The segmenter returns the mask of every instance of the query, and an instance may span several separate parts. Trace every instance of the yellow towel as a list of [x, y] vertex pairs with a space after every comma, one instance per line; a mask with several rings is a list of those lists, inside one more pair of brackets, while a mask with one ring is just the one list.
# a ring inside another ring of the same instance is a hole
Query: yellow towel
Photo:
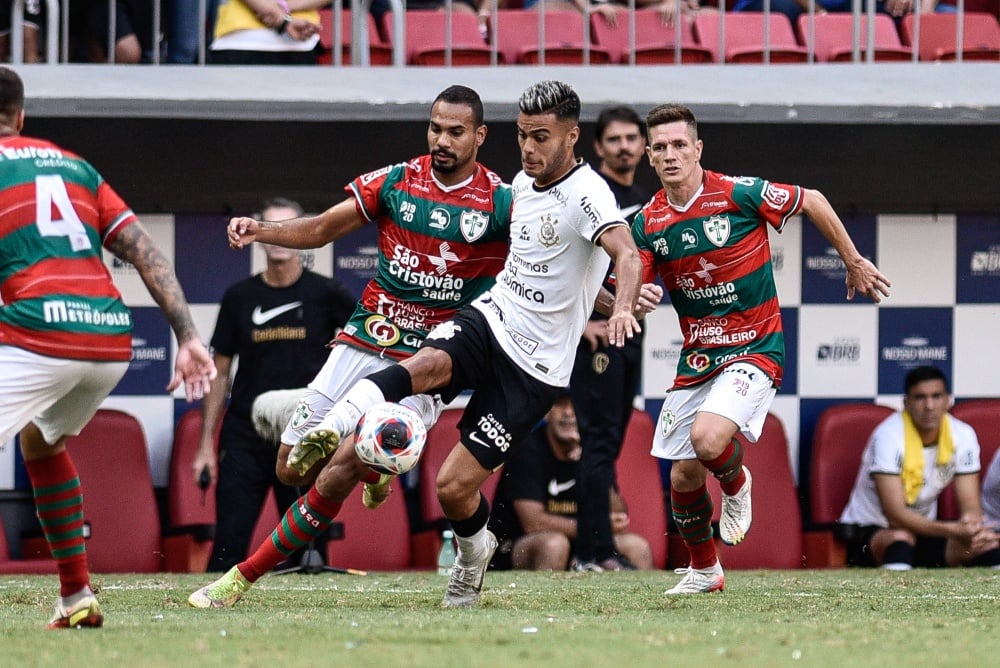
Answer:
[[[907, 504], [912, 506], [918, 497], [923, 484], [924, 460], [923, 452], [924, 444], [917, 428], [907, 410], [903, 413], [904, 443], [904, 455], [902, 476]], [[939, 430], [937, 444], [937, 465], [942, 466], [947, 465], [952, 458], [954, 451], [954, 445], [950, 428], [950, 422], [946, 413], [942, 418]]]

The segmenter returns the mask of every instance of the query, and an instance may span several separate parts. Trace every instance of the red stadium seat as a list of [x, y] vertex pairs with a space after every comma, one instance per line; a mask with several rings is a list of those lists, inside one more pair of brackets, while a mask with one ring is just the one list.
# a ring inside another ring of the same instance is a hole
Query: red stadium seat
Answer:
[[[737, 63], [763, 63], [767, 57], [771, 63], [797, 63], [808, 62], [807, 50], [797, 43], [790, 20], [783, 13], [770, 13], [769, 22], [763, 12], [728, 12], [723, 14], [714, 13], [699, 13], [694, 20], [694, 30], [698, 43], [716, 53], [722, 53], [726, 62]], [[720, 41], [720, 29], [723, 19], [725, 32], [724, 48]]]
[[[366, 19], [369, 44], [369, 65], [392, 65], [392, 51], [391, 44], [384, 41], [373, 16], [367, 13]], [[327, 7], [320, 10], [321, 31], [320, 36], [321, 54], [318, 59], [318, 63], [322, 65], [333, 65], [334, 31], [333, 9]], [[351, 65], [352, 27], [352, 17], [350, 11], [342, 10], [340, 15], [341, 37], [341, 65]]]
[[820, 416], [813, 435], [810, 476], [810, 500], [811, 528], [806, 533], [806, 566], [810, 568], [841, 567], [845, 564], [844, 544], [834, 537], [833, 529], [849, 499], [860, 466], [863, 451], [874, 428], [893, 413], [892, 408], [870, 403], [849, 403], [827, 407]]
[[[716, 60], [715, 54], [695, 41], [690, 22], [680, 21], [681, 33], [678, 43], [675, 25], [664, 25], [658, 9], [646, 8], [635, 10], [635, 31], [634, 48], [636, 64], [710, 63]], [[630, 63], [629, 23], [624, 12], [613, 27], [600, 14], [590, 14], [591, 31], [595, 42], [600, 48], [610, 51], [613, 61], [625, 64]], [[679, 43], [679, 54], [674, 45]]]
[[955, 60], [960, 50], [963, 60], [979, 60], [996, 61], [1000, 60], [1000, 24], [994, 15], [978, 12], [966, 12], [962, 25], [963, 33], [962, 49], [957, 48], [958, 15], [951, 13], [924, 13], [919, 15], [919, 34], [917, 34], [917, 23], [913, 14], [908, 14], [903, 17], [901, 32], [904, 44], [918, 49], [920, 61]]
[[[721, 545], [720, 558], [724, 568], [730, 570], [753, 569], [795, 569], [803, 567], [803, 534], [798, 494], [791, 468], [787, 438], [782, 424], [778, 418], [768, 413], [761, 436], [757, 443], [746, 445], [744, 451], [744, 462], [755, 476], [752, 490], [753, 516], [752, 527], [745, 540], [735, 547]], [[715, 480], [709, 480], [709, 488], [717, 510], [721, 508], [721, 491]]]
[[393, 489], [386, 502], [376, 510], [368, 510], [362, 505], [360, 486], [344, 503], [335, 521], [343, 527], [342, 538], [329, 540], [327, 544], [327, 563], [333, 567], [382, 571], [405, 570], [411, 567], [411, 537], [405, 498], [400, 482], [397, 478], [391, 482]]
[[[506, 9], [497, 11], [495, 33], [500, 52], [504, 53], [506, 64], [541, 64], [542, 58], [539, 36], [539, 11]], [[585, 43], [584, 19], [578, 11], [544, 11], [544, 62], [549, 65], [564, 64], [585, 64]], [[613, 62], [609, 50], [596, 45], [589, 48], [589, 64], [607, 64]]]
[[29, 558], [15, 559], [11, 557], [2, 517], [0, 517], [0, 575], [23, 574], [57, 574], [56, 560], [49, 558]]
[[[447, 27], [448, 13], [434, 10], [409, 10], [406, 14], [406, 31], [407, 63], [414, 65], [444, 66], [447, 62], [448, 53]], [[451, 65], [491, 65], [491, 50], [480, 33], [477, 15], [467, 12], [451, 12]], [[391, 38], [391, 22], [386, 26]], [[498, 52], [498, 60], [502, 56]]]
[[164, 531], [165, 570], [169, 572], [205, 572], [211, 551], [216, 519], [215, 483], [205, 490], [200, 489], [193, 477], [192, 466], [199, 447], [202, 425], [202, 412], [200, 408], [189, 410], [182, 415], [175, 426], [168, 478], [167, 501], [169, 526]]
[[87, 541], [88, 559], [93, 573], [131, 572], [142, 573], [159, 572], [162, 564], [161, 527], [151, 478], [146, 441], [142, 426], [134, 416], [116, 410], [100, 409], [79, 435], [69, 439], [67, 446], [78, 472], [82, 488], [84, 521], [90, 525], [90, 536]]
[[654, 423], [646, 411], [633, 410], [625, 435], [622, 449], [616, 464], [616, 476], [621, 495], [628, 505], [630, 521], [630, 530], [646, 538], [652, 548], [654, 568], [661, 569], [665, 567], [668, 555], [667, 534], [667, 510], [658, 460], [650, 454], [654, 430]]
[[[413, 528], [413, 564], [414, 568], [429, 569], [436, 568], [436, 558], [441, 542], [441, 532], [445, 527], [446, 521], [436, 496], [436, 477], [443, 463], [460, 438], [457, 426], [463, 412], [462, 408], [449, 408], [443, 411], [438, 421], [428, 433], [427, 445], [418, 465], [418, 495], [421, 520], [421, 525]], [[500, 473], [493, 473], [483, 485], [482, 490], [488, 501], [492, 502], [500, 477]]]
[[[1000, 448], [1000, 399], [983, 399], [981, 400], [969, 400], [956, 403], [951, 411], [953, 416], [969, 424], [975, 430], [980, 446], [980, 461], [981, 465], [979, 480], [981, 486], [994, 455]], [[938, 505], [938, 518], [945, 520], [957, 520], [960, 515], [958, 504], [953, 485], [949, 485], [940, 495]]]
[[955, 404], [951, 412], [953, 416], [969, 424], [975, 431], [981, 447], [980, 459], [981, 463], [980, 482], [985, 478], [986, 471], [995, 454], [1000, 448], [1000, 399], [963, 400]]
[[[202, 424], [201, 408], [190, 410], [183, 414], [176, 425], [170, 464], [167, 495], [167, 505], [169, 525], [164, 532], [164, 569], [168, 572], [205, 572], [211, 554], [217, 514], [214, 483], [203, 492], [192, 479], [192, 464], [198, 449]], [[260, 511], [248, 548], [251, 553], [270, 535], [280, 518], [273, 491], [268, 492]]]
[[[854, 17], [848, 13], [814, 14], [815, 56], [818, 62], [849, 62], [853, 61]], [[912, 49], [903, 45], [893, 20], [886, 14], [878, 13], [874, 18], [874, 46], [873, 57], [875, 61], [912, 61]], [[860, 58], [863, 62], [866, 56], [868, 41], [868, 25], [867, 16], [861, 15], [858, 36]], [[810, 31], [810, 16], [804, 13], [797, 18], [797, 28], [800, 41], [808, 47]]]

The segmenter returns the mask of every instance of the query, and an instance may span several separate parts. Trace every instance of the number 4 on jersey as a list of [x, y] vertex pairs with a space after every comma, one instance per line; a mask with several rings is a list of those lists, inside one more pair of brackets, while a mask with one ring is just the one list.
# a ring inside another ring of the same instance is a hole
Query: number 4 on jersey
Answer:
[[[73, 206], [62, 177], [58, 175], [39, 175], [35, 177], [36, 225], [41, 236], [63, 236], [69, 239], [73, 251], [89, 250], [92, 246], [85, 228]], [[60, 218], [53, 219], [53, 209], [58, 211]]]

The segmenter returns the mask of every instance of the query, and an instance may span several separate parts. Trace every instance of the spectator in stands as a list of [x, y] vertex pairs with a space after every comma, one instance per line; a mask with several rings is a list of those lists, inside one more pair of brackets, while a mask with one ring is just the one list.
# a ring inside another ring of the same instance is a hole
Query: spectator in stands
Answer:
[[743, 462], [743, 445], [735, 436], [756, 442], [783, 374], [784, 338], [768, 240], [768, 227], [781, 230], [788, 219], [801, 212], [815, 225], [846, 265], [847, 299], [862, 293], [877, 302], [888, 295], [889, 281], [857, 249], [827, 198], [820, 191], [746, 176], [734, 177], [706, 170], [700, 163], [703, 147], [692, 110], [677, 104], [660, 105], [647, 114], [648, 158], [663, 187], [633, 220], [632, 231], [644, 266], [643, 281], [659, 273], [685, 336], [673, 385], [667, 393], [652, 444], [652, 455], [671, 461], [670, 488], [672, 515], [691, 558], [683, 579], [666, 594], [697, 594], [722, 590], [726, 582], [712, 533], [713, 504], [705, 482], [709, 473], [718, 480], [723, 493], [719, 531], [722, 541], [733, 546], [743, 541], [752, 521], [751, 496], [752, 476]]
[[1000, 449], [993, 456], [983, 483], [981, 503], [983, 510], [985, 521], [994, 531], [1000, 531]]
[[[582, 451], [576, 417], [569, 395], [557, 399], [546, 416], [545, 423], [532, 431], [505, 466], [497, 490], [488, 529], [495, 534], [499, 545], [489, 567], [497, 569], [566, 570], [574, 561], [574, 544], [577, 538], [577, 508], [583, 492], [575, 480]], [[628, 530], [628, 512], [616, 488], [607, 486], [602, 496], [614, 499], [614, 506], [609, 513], [609, 523], [614, 527], [614, 545], [618, 552], [615, 570], [652, 569], [652, 550], [645, 538]], [[597, 566], [588, 570], [601, 571]]]
[[[199, 0], [169, 0], [164, 6], [167, 12], [165, 26], [167, 30], [167, 47], [166, 62], [172, 64], [193, 64], [197, 62], [199, 51]], [[206, 6], [206, 14], [209, 12]]]
[[328, 0], [225, 0], [219, 4], [209, 58], [210, 64], [247, 65], [316, 65], [320, 27], [319, 9], [329, 4]]
[[[24, 63], [35, 63], [41, 61], [40, 50], [46, 14], [44, 0], [25, 0], [23, 7], [23, 49], [22, 58]], [[11, 60], [11, 38], [12, 0], [0, 0], [0, 61]]]
[[[255, 397], [269, 390], [303, 387], [320, 371], [329, 354], [328, 345], [353, 311], [357, 301], [340, 281], [317, 274], [304, 267], [300, 251], [262, 243], [267, 265], [261, 273], [233, 284], [224, 294], [211, 343], [214, 360], [219, 373], [203, 406], [204, 417], [199, 451], [192, 466], [196, 482], [205, 468], [218, 484], [216, 491], [217, 517], [216, 534], [207, 570], [224, 572], [245, 559], [254, 528], [269, 490], [273, 489], [281, 514], [301, 495], [300, 489], [282, 484], [276, 475], [277, 444], [258, 437], [251, 419], [251, 408]], [[299, 217], [304, 213], [298, 203], [278, 197], [265, 203], [261, 220], [278, 221]], [[215, 438], [220, 418], [222, 422], [217, 455]], [[223, 419], [226, 397], [231, 386], [231, 397]], [[229, 383], [232, 369], [236, 374]]]
[[[617, 25], [619, 14], [628, 10], [628, 3], [624, 0], [545, 0], [545, 9], [552, 10], [578, 11], [586, 16], [590, 14], [599, 14], [608, 24], [613, 26]], [[690, 21], [700, 11], [716, 11], [714, 7], [702, 8], [699, 0], [636, 0], [635, 8], [657, 8], [660, 12], [662, 20], [665, 24], [672, 24], [675, 17], [680, 14]], [[536, 7], [539, 0], [525, 0], [523, 7], [528, 10]], [[481, 11], [481, 15], [489, 16], [489, 0]]]
[[[78, 62], [106, 62], [110, 58], [107, 49], [110, 29], [109, 4], [106, 0], [78, 0], [69, 4], [70, 17], [71, 59]], [[119, 64], [134, 64], [142, 61], [145, 53], [150, 53], [153, 46], [152, 23], [153, 9], [151, 0], [118, 0], [115, 7], [115, 34], [113, 60]]]
[[[104, 263], [104, 251], [133, 266], [178, 339], [173, 377], [165, 389], [170, 392], [183, 385], [187, 401], [202, 400], [217, 372], [194, 324], [187, 301], [170, 263], [129, 207], [92, 166], [82, 158], [45, 140], [22, 136], [25, 118], [23, 81], [11, 68], [0, 67], [0, 204], [0, 295], [0, 407], [0, 444], [20, 433], [20, 447], [41, 526], [58, 567], [60, 596], [48, 628], [102, 627], [103, 614], [90, 582], [85, 535], [83, 496], [78, 474], [66, 444], [72, 436], [80, 433], [127, 371], [132, 353], [133, 318]], [[98, 492], [114, 495], [113, 488]]]
[[[847, 565], [882, 567], [889, 570], [908, 570], [916, 566], [999, 565], [998, 535], [984, 523], [979, 491], [980, 447], [973, 428], [948, 413], [951, 403], [947, 379], [942, 371], [933, 366], [920, 366], [909, 372], [905, 378], [903, 410], [890, 416], [876, 427], [863, 453], [861, 465], [850, 499], [840, 518], [848, 536]], [[941, 493], [952, 480], [961, 514], [957, 521], [936, 520], [937, 503]]]
[[[919, 4], [920, 12], [955, 12], [954, 5], [938, 4], [938, 0], [879, 0], [876, 4], [876, 12], [888, 14], [896, 19], [900, 19], [905, 15], [914, 11], [915, 4]], [[771, 11], [786, 14], [794, 25], [800, 14], [807, 13], [812, 0], [771, 0], [770, 5]], [[853, 0], [817, 0], [815, 12], [819, 14], [838, 12], [851, 12], [853, 8]], [[763, 12], [764, 0], [738, 0], [731, 11], [748, 11]]]
[[[610, 346], [607, 337], [607, 317], [594, 310], [591, 314], [577, 350], [570, 388], [579, 427], [582, 450], [577, 475], [577, 510], [576, 565], [581, 570], [620, 570], [609, 514], [609, 497], [600, 491], [615, 486], [615, 467], [641, 379], [642, 333], [627, 341], [623, 347]], [[598, 172], [609, 185], [623, 218], [629, 223], [652, 195], [635, 181], [635, 172], [645, 153], [645, 128], [641, 119], [632, 107], [616, 106], [601, 109], [595, 127], [594, 149], [599, 159]], [[605, 278], [605, 288], [614, 292], [613, 274]]]

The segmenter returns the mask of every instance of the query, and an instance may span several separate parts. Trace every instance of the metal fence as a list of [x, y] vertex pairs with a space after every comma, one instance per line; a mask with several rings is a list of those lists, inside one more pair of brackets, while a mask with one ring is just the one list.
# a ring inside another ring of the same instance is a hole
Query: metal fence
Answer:
[[[332, 34], [325, 44], [331, 49], [333, 66], [345, 65], [340, 51], [345, 43], [350, 44], [350, 64], [364, 66], [369, 65], [368, 3], [364, 0], [349, 0], [348, 7], [353, 18], [348, 42], [339, 19], [332, 21]], [[876, 34], [876, 8], [874, 0], [853, 0], [849, 63], [871, 63], [880, 60]], [[45, 62], [50, 65], [69, 62], [70, 38], [69, 13], [70, 0], [45, 0], [47, 13], [45, 51]], [[389, 0], [392, 35], [392, 66], [407, 66], [407, 13], [403, 7], [403, 0]], [[813, 0], [804, 14], [804, 24], [801, 28], [805, 63], [819, 63], [816, 50], [816, 24], [822, 9]], [[11, 27], [11, 63], [23, 63], [23, 24], [25, 0], [13, 0]], [[491, 53], [490, 64], [499, 67], [502, 61], [497, 28], [503, 19], [498, 0], [487, 0], [490, 30], [486, 43]], [[161, 0], [153, 0], [152, 30], [153, 42], [147, 59], [154, 65], [161, 64], [164, 41], [164, 25]], [[620, 60], [619, 65], [636, 65], [636, 0], [628, 0], [622, 13], [627, 25], [627, 57]], [[760, 41], [762, 48], [759, 62], [770, 63], [779, 49], [772, 37], [769, 19], [772, 13], [771, 0], [763, 0], [764, 21]], [[732, 22], [733, 12], [718, 12], [715, 62], [721, 64], [733, 62], [726, 54], [728, 23]], [[204, 66], [210, 39], [207, 30], [206, 0], [198, 0], [198, 52], [196, 64]], [[910, 62], [921, 61], [921, 23], [928, 14], [917, 11], [920, 3], [916, 0], [909, 28], [912, 34]], [[673, 50], [673, 64], [684, 64], [684, 45], [691, 43], [682, 20], [674, 20], [672, 44], [665, 45]], [[546, 64], [546, 22], [554, 20], [548, 11], [533, 11], [537, 18], [538, 64]], [[594, 48], [590, 18], [584, 17], [580, 39], [582, 47], [581, 66], [594, 66], [590, 51]], [[117, 0], [108, 0], [109, 23], [107, 41], [108, 63], [115, 63], [115, 45]], [[453, 0], [444, 0], [446, 46], [444, 64], [451, 65]], [[955, 45], [965, 44], [965, 1], [957, 0], [955, 7]], [[344, 5], [343, 0], [335, 0], [331, 5], [334, 17], [339, 17]], [[949, 59], [962, 61], [966, 56], [961, 47]], [[1000, 62], [1000, 55], [989, 58]]]

